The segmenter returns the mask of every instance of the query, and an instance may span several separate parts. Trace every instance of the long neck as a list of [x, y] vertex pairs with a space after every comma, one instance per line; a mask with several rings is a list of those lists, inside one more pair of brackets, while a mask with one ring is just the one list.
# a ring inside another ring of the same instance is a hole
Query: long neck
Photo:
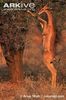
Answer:
[[53, 22], [53, 17], [51, 11], [46, 10], [45, 13], [47, 14], [48, 18], [48, 25], [51, 25], [53, 28], [54, 23]]

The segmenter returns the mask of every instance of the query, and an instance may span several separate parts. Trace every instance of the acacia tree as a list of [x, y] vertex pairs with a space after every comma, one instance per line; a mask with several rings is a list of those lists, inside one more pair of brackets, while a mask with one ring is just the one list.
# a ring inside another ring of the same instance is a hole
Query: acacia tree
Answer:
[[[3, 49], [4, 57], [5, 55], [6, 62], [8, 65], [11, 73], [12, 81], [16, 82], [17, 81], [22, 79], [23, 78], [23, 74], [22, 74], [23, 72], [21, 68], [22, 64], [23, 53], [25, 44], [25, 36], [27, 29], [26, 30], [27, 24], [27, 20], [25, 16], [26, 16], [26, 12], [20, 11], [1, 11], [1, 15], [0, 18], [1, 16], [0, 29], [0, 43]], [[35, 3], [37, 8], [36, 7], [36, 11], [40, 5], [39, 5], [41, 2], [41, 5], [43, 1], [41, 0], [40, 3], [39, 2], [37, 3], [36, 1], [28, 0], [24, 0], [24, 2], [26, 2], [30, 1]], [[9, 0], [3, 0], [9, 2], [11, 1]], [[22, 0], [18, 0], [19, 2]]]
[[[0, 26], [0, 43], [2, 47], [3, 51], [6, 61], [7, 65], [8, 64], [11, 74], [11, 78], [13, 82], [18, 82], [16, 81], [22, 80], [23, 76], [22, 65], [23, 64], [22, 61], [23, 55], [25, 44], [25, 38], [27, 30], [26, 28], [27, 26], [27, 21], [25, 16], [25, 12], [13, 11], [12, 12], [8, 11], [1, 11], [0, 19], [1, 17]], [[26, 21], [26, 25], [25, 23]]]

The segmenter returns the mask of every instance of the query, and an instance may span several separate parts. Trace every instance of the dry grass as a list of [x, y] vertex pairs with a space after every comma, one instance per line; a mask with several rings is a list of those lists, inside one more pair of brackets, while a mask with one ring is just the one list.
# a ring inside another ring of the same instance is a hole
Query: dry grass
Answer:
[[[8, 82], [6, 83], [0, 83], [0, 100], [65, 100], [66, 96], [65, 98], [66, 95], [65, 90], [66, 86], [65, 85], [61, 85], [59, 86], [58, 84], [56, 89], [52, 89], [50, 85], [49, 86], [50, 83], [40, 78], [39, 79], [38, 81], [33, 81], [29, 78], [27, 79], [26, 77], [23, 82], [13, 83]], [[59, 97], [59, 98], [57, 97], [61, 95], [62, 96], [63, 94], [64, 97]], [[52, 96], [54, 97], [49, 97]]]

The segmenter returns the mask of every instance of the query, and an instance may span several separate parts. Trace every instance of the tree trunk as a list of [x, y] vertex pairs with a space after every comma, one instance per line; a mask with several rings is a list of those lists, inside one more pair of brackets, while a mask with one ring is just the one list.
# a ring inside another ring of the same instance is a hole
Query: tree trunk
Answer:
[[1, 45], [0, 46], [0, 65], [6, 65], [6, 61], [4, 55], [3, 56], [3, 51]]
[[23, 53], [18, 51], [19, 52], [15, 52], [17, 53], [12, 57], [13, 62], [11, 64], [10, 62], [10, 66], [9, 64], [11, 74], [12, 82], [18, 82], [22, 80], [23, 80], [23, 76], [22, 65], [22, 57]]

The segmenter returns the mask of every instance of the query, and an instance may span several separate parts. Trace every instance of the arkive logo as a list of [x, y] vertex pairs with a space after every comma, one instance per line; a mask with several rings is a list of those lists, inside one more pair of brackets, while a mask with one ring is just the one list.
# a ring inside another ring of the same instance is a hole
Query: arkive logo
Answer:
[[17, 9], [25, 10], [30, 9], [31, 10], [35, 10], [35, 4], [33, 3], [24, 3], [20, 2], [22, 3], [5, 3], [3, 6], [4, 9], [16, 9], [19, 10]]

